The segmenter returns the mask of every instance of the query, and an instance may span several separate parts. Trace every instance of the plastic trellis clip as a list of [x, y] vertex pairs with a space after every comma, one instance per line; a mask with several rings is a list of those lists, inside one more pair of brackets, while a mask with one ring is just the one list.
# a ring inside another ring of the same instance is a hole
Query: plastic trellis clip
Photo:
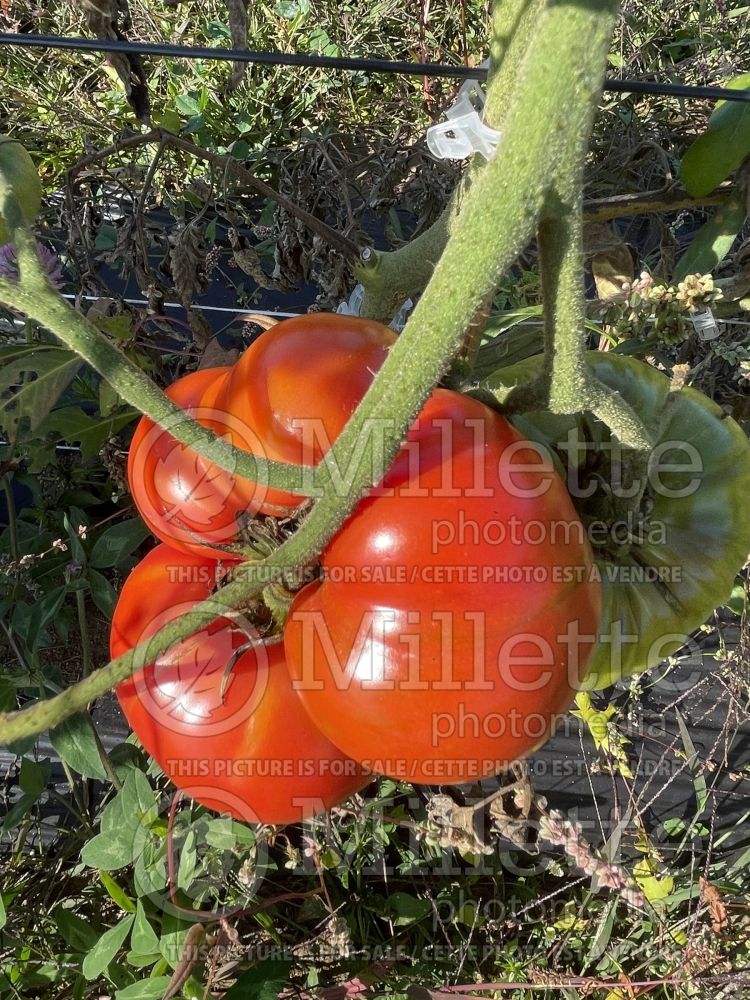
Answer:
[[[490, 159], [496, 148], [501, 136], [500, 132], [484, 124], [470, 97], [472, 92], [476, 93], [477, 103], [483, 108], [485, 100], [485, 95], [478, 81], [472, 79], [466, 81], [460, 89], [455, 103], [446, 113], [448, 120], [429, 127], [426, 134], [427, 144], [431, 153], [438, 159], [463, 159], [474, 153], [479, 153], [486, 159]], [[489, 63], [487, 59], [483, 66]]]
[[704, 342], [712, 340], [718, 337], [721, 333], [719, 326], [710, 308], [706, 307], [702, 310], [692, 310], [689, 314], [689, 318], [699, 340]]

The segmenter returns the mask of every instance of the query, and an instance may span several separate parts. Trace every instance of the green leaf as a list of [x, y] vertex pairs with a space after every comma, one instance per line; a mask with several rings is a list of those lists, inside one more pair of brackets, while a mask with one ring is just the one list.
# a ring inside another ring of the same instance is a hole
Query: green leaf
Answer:
[[154, 791], [144, 773], [139, 770], [134, 770], [128, 777], [123, 786], [121, 794], [123, 798], [123, 809], [128, 811], [135, 818], [136, 824], [148, 827], [158, 817], [158, 810], [157, 805], [158, 793]]
[[406, 926], [422, 919], [432, 910], [429, 900], [418, 898], [403, 892], [397, 892], [390, 895], [386, 903], [386, 908], [393, 916], [393, 923], [397, 926]]
[[122, 836], [100, 833], [87, 842], [81, 851], [81, 860], [86, 866], [107, 871], [115, 871], [129, 864], [132, 860], [132, 839]]
[[149, 530], [139, 518], [134, 518], [110, 526], [96, 541], [91, 552], [90, 564], [97, 569], [114, 567], [118, 565], [138, 547], [149, 536]]
[[256, 841], [255, 832], [249, 827], [229, 817], [219, 817], [208, 820], [204, 839], [207, 844], [221, 850], [234, 850], [238, 848], [247, 849], [252, 847]]
[[195, 834], [193, 830], [189, 829], [186, 835], [185, 840], [180, 850], [177, 878], [177, 884], [178, 888], [185, 890], [189, 889], [194, 876], [197, 859], [197, 854], [195, 842]]
[[31, 431], [35, 432], [52, 409], [83, 363], [82, 359], [73, 352], [58, 347], [33, 345], [20, 348], [15, 347], [0, 351], [0, 411], [3, 415], [3, 425], [12, 442], [16, 440], [20, 422], [24, 417], [28, 418]]
[[63, 515], [63, 522], [68, 538], [68, 547], [71, 559], [76, 562], [82, 567], [86, 565], [87, 557], [78, 532], [79, 525], [87, 526], [87, 522], [78, 520], [71, 510], [71, 518], [66, 514]]
[[106, 417], [110, 416], [120, 403], [121, 398], [113, 387], [103, 378], [99, 385], [99, 409], [102, 416]]
[[7, 919], [7, 915], [5, 906], [3, 898], [0, 893], [0, 930], [5, 926]]
[[10, 807], [5, 815], [0, 832], [6, 832], [12, 829], [19, 824], [33, 806], [38, 799], [38, 795], [34, 794], [24, 793], [14, 805]]
[[135, 860], [140, 861], [143, 850], [149, 836], [148, 828], [157, 815], [155, 794], [141, 770], [129, 770], [122, 789], [104, 809], [101, 818], [101, 832], [85, 844], [81, 852], [81, 860], [88, 866], [107, 871], [117, 870]]
[[[736, 101], [718, 101], [711, 116], [706, 131], [687, 149], [680, 166], [680, 174], [686, 188], [692, 196], [701, 197], [711, 191], [739, 166], [750, 152], [750, 104]], [[741, 90], [750, 89], [750, 74], [745, 74], [725, 84], [727, 88]]]
[[291, 963], [285, 960], [275, 959], [265, 959], [256, 963], [254, 967], [242, 973], [232, 987], [224, 996], [223, 1000], [276, 1000], [287, 980]]
[[654, 863], [647, 858], [645, 858], [636, 863], [633, 869], [633, 876], [649, 902], [654, 903], [664, 900], [672, 893], [674, 886], [674, 879], [670, 874], [660, 878], [655, 872]]
[[130, 772], [136, 769], [141, 770], [144, 763], [144, 755], [142, 751], [132, 743], [128, 742], [123, 742], [113, 747], [109, 752], [109, 758], [119, 779], [124, 782]]
[[159, 937], [151, 926], [145, 913], [142, 901], [138, 899], [136, 913], [131, 935], [131, 949], [139, 955], [150, 955], [159, 951]]
[[17, 703], [17, 687], [9, 677], [0, 674], [0, 712], [6, 712], [15, 710]]
[[281, 0], [273, 7], [274, 13], [286, 20], [293, 20], [300, 12], [300, 5], [292, 0]]
[[107, 776], [98, 751], [92, 722], [88, 712], [82, 712], [70, 717], [49, 732], [51, 743], [62, 760], [76, 772], [86, 777], [106, 780]]
[[108, 439], [139, 416], [139, 412], [131, 408], [104, 416], [87, 415], [80, 407], [63, 407], [52, 411], [39, 428], [39, 434], [53, 435], [73, 445], [78, 445], [84, 458], [95, 458]]
[[85, 977], [89, 980], [95, 979], [104, 972], [123, 944], [129, 932], [134, 921], [134, 914], [129, 914], [121, 919], [116, 925], [105, 932], [85, 957], [82, 966], [82, 971]]
[[19, 785], [22, 791], [28, 794], [38, 796], [45, 790], [51, 774], [51, 761], [47, 758], [37, 761], [24, 757], [21, 762], [21, 766], [19, 778]]
[[681, 713], [675, 707], [674, 711], [686, 755], [687, 765], [692, 775], [697, 805], [694, 821], [702, 814], [706, 806], [707, 798], [707, 786], [699, 755], [694, 745], [687, 726]]
[[53, 918], [62, 938], [70, 948], [78, 952], [87, 953], [96, 945], [100, 936], [98, 931], [85, 921], [70, 910], [62, 906], [58, 906], [52, 913]]
[[12, 617], [13, 625], [17, 633], [32, 650], [36, 650], [44, 630], [57, 615], [68, 592], [68, 585], [63, 585], [50, 591], [30, 607], [21, 603], [17, 604]]
[[155, 1000], [163, 996], [170, 982], [170, 977], [164, 976], [159, 976], [154, 978], [142, 980], [132, 984], [116, 992], [115, 996], [115, 1000]]
[[126, 953], [126, 961], [128, 965], [137, 968], [144, 968], [149, 966], [153, 966], [156, 962], [163, 961], [161, 954], [157, 952], [142, 954], [132, 949]]
[[173, 969], [180, 965], [184, 941], [190, 929], [195, 925], [195, 921], [185, 919], [170, 911], [163, 913], [161, 934], [159, 942], [159, 949], [163, 957]]
[[743, 197], [737, 195], [725, 205], [718, 208], [712, 217], [698, 229], [689, 245], [677, 264], [674, 275], [674, 282], [680, 281], [688, 274], [702, 274], [711, 273], [730, 250], [747, 217], [747, 213]]
[[87, 573], [87, 578], [91, 592], [92, 598], [96, 606], [107, 619], [111, 620], [113, 616], [117, 600], [117, 593], [111, 583], [98, 571], [90, 568]]
[[131, 899], [120, 885], [104, 870], [99, 870], [99, 876], [101, 881], [110, 897], [123, 911], [132, 913], [136, 912], [136, 906], [135, 901]]
[[178, 95], [175, 99], [174, 104], [177, 109], [184, 114], [191, 116], [199, 115], [201, 113], [201, 109], [195, 98], [189, 95]]

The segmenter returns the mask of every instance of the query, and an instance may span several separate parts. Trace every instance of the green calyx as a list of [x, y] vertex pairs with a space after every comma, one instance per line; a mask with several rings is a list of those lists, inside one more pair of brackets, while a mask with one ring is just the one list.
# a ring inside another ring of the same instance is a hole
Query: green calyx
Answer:
[[[594, 378], [615, 392], [636, 411], [654, 435], [654, 446], [643, 462], [614, 438], [607, 427], [589, 413], [563, 417], [540, 411], [510, 417], [522, 433], [549, 449], [560, 473], [564, 476], [594, 551], [603, 594], [603, 609], [598, 648], [592, 659], [585, 687], [599, 690], [626, 676], [648, 669], [683, 646], [689, 637], [730, 594], [735, 578], [750, 549], [750, 525], [739, 516], [750, 492], [750, 444], [739, 425], [703, 394], [689, 386], [673, 392], [668, 378], [647, 364], [626, 356], [589, 352], [585, 362]], [[490, 375], [480, 383], [480, 390], [502, 393], [503, 386], [523, 384], [536, 378], [543, 362], [540, 355]]]

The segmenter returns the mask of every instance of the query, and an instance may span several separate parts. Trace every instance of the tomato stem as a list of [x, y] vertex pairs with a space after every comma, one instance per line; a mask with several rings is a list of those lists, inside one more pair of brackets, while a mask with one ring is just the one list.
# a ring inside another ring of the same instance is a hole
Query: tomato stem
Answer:
[[233, 446], [190, 418], [160, 390], [150, 378], [121, 351], [104, 337], [98, 329], [57, 293], [49, 281], [38, 257], [35, 238], [24, 226], [14, 231], [14, 241], [20, 272], [19, 281], [0, 277], [0, 302], [19, 310], [49, 329], [68, 347], [73, 350], [105, 378], [121, 397], [160, 426], [165, 427], [173, 437], [216, 465], [254, 482], [261, 481], [281, 490], [302, 493], [303, 470], [297, 466], [268, 461]]
[[[491, 160], [473, 175], [449, 240], [420, 301], [359, 406], [316, 471], [315, 503], [295, 534], [262, 561], [244, 564], [236, 579], [146, 641], [58, 695], [17, 712], [0, 715], [0, 727], [4, 742], [38, 733], [58, 723], [222, 614], [222, 610], [237, 608], [294, 567], [311, 563], [394, 459], [412, 422], [462, 345], [468, 326], [507, 268], [530, 239], [549, 202], [561, 164], [568, 164], [574, 148], [582, 159], [602, 85], [609, 41], [614, 22], [617, 0], [588, 0], [587, 4], [569, 5], [542, 1], [525, 23], [531, 41], [518, 41], [518, 72], [504, 108], [503, 139]], [[31, 234], [19, 229], [16, 241], [22, 279], [17, 283], [0, 280], [0, 299], [21, 309], [53, 331], [105, 376], [121, 396], [161, 424], [179, 418], [179, 426], [169, 432], [222, 468], [231, 460], [236, 471], [253, 479], [263, 470], [272, 486], [293, 490], [293, 485], [283, 481], [293, 467], [262, 464], [247, 453], [235, 450], [186, 417], [129, 360], [53, 291], [41, 269]], [[382, 259], [369, 272], [385, 288]], [[524, 7], [520, 1], [509, 6], [519, 17]], [[491, 86], [488, 101], [497, 101]]]

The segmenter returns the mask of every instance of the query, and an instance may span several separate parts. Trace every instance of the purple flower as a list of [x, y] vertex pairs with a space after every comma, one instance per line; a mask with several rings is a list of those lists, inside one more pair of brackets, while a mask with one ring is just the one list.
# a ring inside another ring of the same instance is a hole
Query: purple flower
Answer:
[[[50, 281], [58, 291], [67, 283], [62, 270], [62, 265], [57, 255], [38, 240], [36, 246], [37, 252], [42, 265], [45, 270]], [[14, 280], [18, 280], [19, 272], [15, 250], [12, 243], [0, 246], [0, 276]]]

